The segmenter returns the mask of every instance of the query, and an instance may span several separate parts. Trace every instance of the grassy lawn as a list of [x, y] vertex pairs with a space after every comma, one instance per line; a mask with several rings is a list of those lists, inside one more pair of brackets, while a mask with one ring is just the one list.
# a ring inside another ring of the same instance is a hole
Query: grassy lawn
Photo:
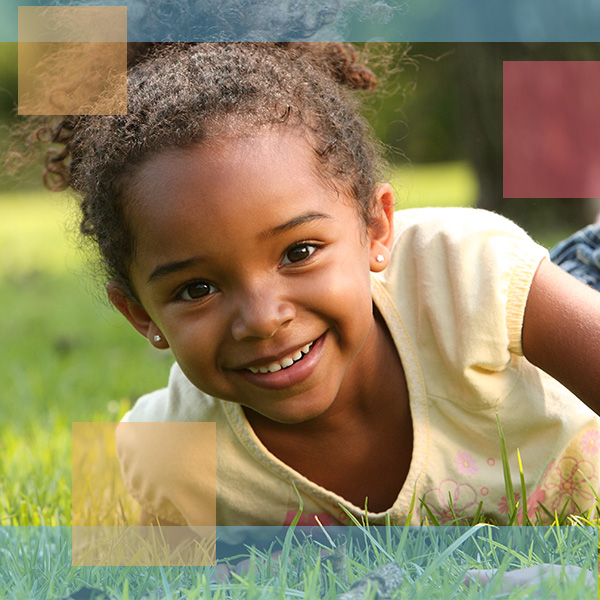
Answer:
[[169, 354], [156, 352], [102, 298], [101, 287], [92, 281], [79, 254], [67, 238], [65, 222], [68, 218], [65, 198], [43, 193], [26, 196], [11, 196], [0, 199], [0, 246], [2, 250], [0, 272], [0, 302], [4, 310], [3, 336], [6, 342], [4, 359], [0, 363], [0, 406], [3, 417], [0, 426], [0, 523], [15, 525], [69, 525], [71, 508], [70, 487], [70, 431], [72, 421], [117, 421], [140, 394], [165, 385], [171, 362]]
[[[471, 528], [362, 528], [352, 540], [333, 539], [324, 546], [335, 551], [335, 561], [322, 556], [323, 546], [295, 531], [289, 530], [283, 539], [282, 568], [276, 568], [265, 554], [252, 553], [250, 573], [226, 584], [210, 583], [210, 569], [189, 567], [128, 567], [114, 568], [84, 567], [77, 569], [70, 567], [70, 528], [26, 527], [0, 530], [0, 547], [4, 549], [0, 570], [0, 586], [4, 575], [15, 577], [16, 582], [9, 594], [0, 587], [2, 597], [18, 600], [38, 600], [66, 594], [83, 586], [106, 590], [111, 597], [126, 600], [153, 600], [164, 595], [167, 599], [238, 600], [291, 600], [295, 599], [354, 600], [385, 598], [400, 600], [446, 600], [519, 599], [596, 600], [597, 591], [579, 576], [568, 584], [547, 576], [534, 587], [502, 593], [500, 575], [516, 568], [526, 568], [543, 562], [561, 566], [576, 564], [586, 569], [594, 569], [593, 549], [596, 543], [595, 532], [577, 527], [523, 528], [482, 526]], [[373, 587], [377, 580], [368, 578], [369, 572], [387, 567], [399, 578], [398, 586], [391, 595], [376, 596]], [[464, 575], [469, 568], [499, 568], [499, 575], [486, 587], [464, 585]], [[359, 594], [341, 596], [353, 585], [360, 590]]]
[[[510, 568], [546, 561], [592, 567], [596, 539], [566, 537], [566, 542], [539, 545], [535, 552], [522, 540], [511, 540], [510, 535], [497, 543], [488, 538], [477, 541], [476, 536], [456, 537], [440, 532], [426, 543], [426, 535], [413, 543], [388, 538], [377, 539], [365, 531], [366, 548], [348, 548], [345, 558], [345, 575], [336, 572], [309, 542], [300, 543], [289, 534], [287, 542], [293, 566], [272, 576], [259, 566], [252, 574], [226, 585], [210, 583], [206, 568], [70, 567], [71, 485], [71, 423], [118, 421], [141, 394], [165, 386], [172, 360], [170, 353], [155, 351], [104, 299], [101, 284], [94, 281], [68, 232], [71, 227], [70, 201], [63, 195], [35, 192], [0, 196], [0, 303], [3, 308], [3, 354], [0, 363], [0, 523], [0, 592], [0, 598], [11, 600], [41, 600], [64, 595], [83, 585], [108, 589], [115, 598], [138, 599], [149, 591], [161, 586], [169, 598], [335, 598], [368, 571], [392, 561], [404, 566], [406, 583], [395, 598], [488, 598], [501, 596], [462, 586], [459, 576], [478, 562], [495, 567]], [[474, 203], [478, 191], [473, 174], [463, 164], [417, 168], [396, 175], [400, 207]], [[581, 584], [557, 592], [557, 598], [592, 598]], [[435, 558], [444, 555], [443, 570]]]
[[478, 185], [475, 172], [467, 163], [455, 163], [424, 165], [416, 166], [406, 165], [393, 171], [390, 181], [396, 192], [397, 200], [397, 207], [401, 209], [405, 208], [435, 206], [473, 206], [477, 200], [478, 190]]

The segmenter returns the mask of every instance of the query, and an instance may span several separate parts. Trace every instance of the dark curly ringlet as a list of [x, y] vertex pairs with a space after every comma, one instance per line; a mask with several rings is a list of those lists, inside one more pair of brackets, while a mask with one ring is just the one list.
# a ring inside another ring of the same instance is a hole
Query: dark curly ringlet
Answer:
[[366, 225], [373, 219], [374, 188], [381, 174], [380, 149], [349, 90], [371, 89], [376, 85], [373, 73], [359, 62], [355, 48], [348, 43], [149, 43], [129, 44], [128, 114], [111, 116], [77, 116], [64, 118], [50, 134], [51, 141], [64, 145], [64, 151], [51, 150], [46, 159], [45, 184], [54, 189], [72, 188], [80, 199], [82, 235], [97, 244], [107, 276], [135, 298], [129, 275], [129, 267], [135, 252], [135, 241], [125, 215], [132, 182], [140, 165], [150, 157], [171, 148], [185, 148], [222, 135], [241, 135], [276, 127], [290, 128], [304, 136], [315, 152], [319, 174], [328, 185], [351, 194]]

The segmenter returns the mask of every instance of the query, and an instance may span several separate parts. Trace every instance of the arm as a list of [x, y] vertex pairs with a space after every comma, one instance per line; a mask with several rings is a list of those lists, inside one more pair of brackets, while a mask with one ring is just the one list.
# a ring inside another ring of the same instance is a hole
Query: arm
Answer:
[[600, 415], [600, 293], [585, 285], [548, 260], [543, 259], [533, 279], [525, 310], [522, 333], [522, 346], [525, 357], [564, 385]]

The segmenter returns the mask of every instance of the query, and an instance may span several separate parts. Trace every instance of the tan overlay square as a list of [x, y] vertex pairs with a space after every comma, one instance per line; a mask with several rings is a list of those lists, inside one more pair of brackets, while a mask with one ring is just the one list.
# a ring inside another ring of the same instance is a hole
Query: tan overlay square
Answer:
[[[72, 532], [73, 566], [207, 566], [215, 564], [216, 514], [216, 425], [211, 423], [72, 423]], [[129, 489], [124, 485], [116, 449], [116, 434], [125, 449], [133, 447], [137, 450], [131, 461], [126, 460], [125, 475]], [[154, 513], [159, 517], [151, 522], [141, 521], [140, 502], [146, 513]], [[185, 515], [185, 522], [191, 526], [175, 523], [174, 513]], [[129, 490], [137, 497], [132, 499]]]
[[127, 102], [126, 72], [127, 66], [127, 7], [41, 7], [19, 6], [18, 39], [18, 115], [93, 115], [126, 114]]

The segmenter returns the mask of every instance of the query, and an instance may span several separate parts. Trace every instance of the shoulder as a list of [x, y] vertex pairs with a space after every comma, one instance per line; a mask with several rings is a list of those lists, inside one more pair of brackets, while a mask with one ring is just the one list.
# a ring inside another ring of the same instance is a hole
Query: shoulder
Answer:
[[[446, 364], [459, 374], [471, 369], [489, 372], [504, 371], [511, 362], [511, 354], [522, 354], [521, 335], [524, 310], [531, 283], [540, 263], [548, 254], [546, 249], [536, 243], [515, 223], [497, 214], [479, 209], [457, 208], [432, 208], [399, 211], [395, 216], [395, 242], [389, 266], [377, 278], [389, 295], [422, 359], [426, 362], [431, 361], [431, 369], [439, 370], [441, 364]], [[507, 381], [507, 391], [513, 383]]]
[[474, 235], [485, 236], [489, 238], [500, 236], [533, 242], [527, 233], [514, 222], [494, 212], [476, 208], [454, 207], [441, 208], [433, 207], [429, 208], [400, 210], [395, 213], [394, 223], [396, 231], [396, 240], [408, 235], [418, 235], [422, 238], [427, 239], [438, 237], [443, 237], [449, 242], [458, 243]]
[[472, 293], [477, 289], [472, 286], [479, 281], [483, 283], [495, 283], [523, 277], [527, 287], [542, 259], [548, 256], [547, 250], [532, 240], [526, 232], [515, 223], [502, 216], [486, 210], [466, 208], [429, 208], [398, 211], [395, 216], [395, 240], [390, 267], [382, 275], [383, 280], [396, 278], [399, 271], [416, 283], [435, 282], [436, 287], [447, 285], [467, 285]]

